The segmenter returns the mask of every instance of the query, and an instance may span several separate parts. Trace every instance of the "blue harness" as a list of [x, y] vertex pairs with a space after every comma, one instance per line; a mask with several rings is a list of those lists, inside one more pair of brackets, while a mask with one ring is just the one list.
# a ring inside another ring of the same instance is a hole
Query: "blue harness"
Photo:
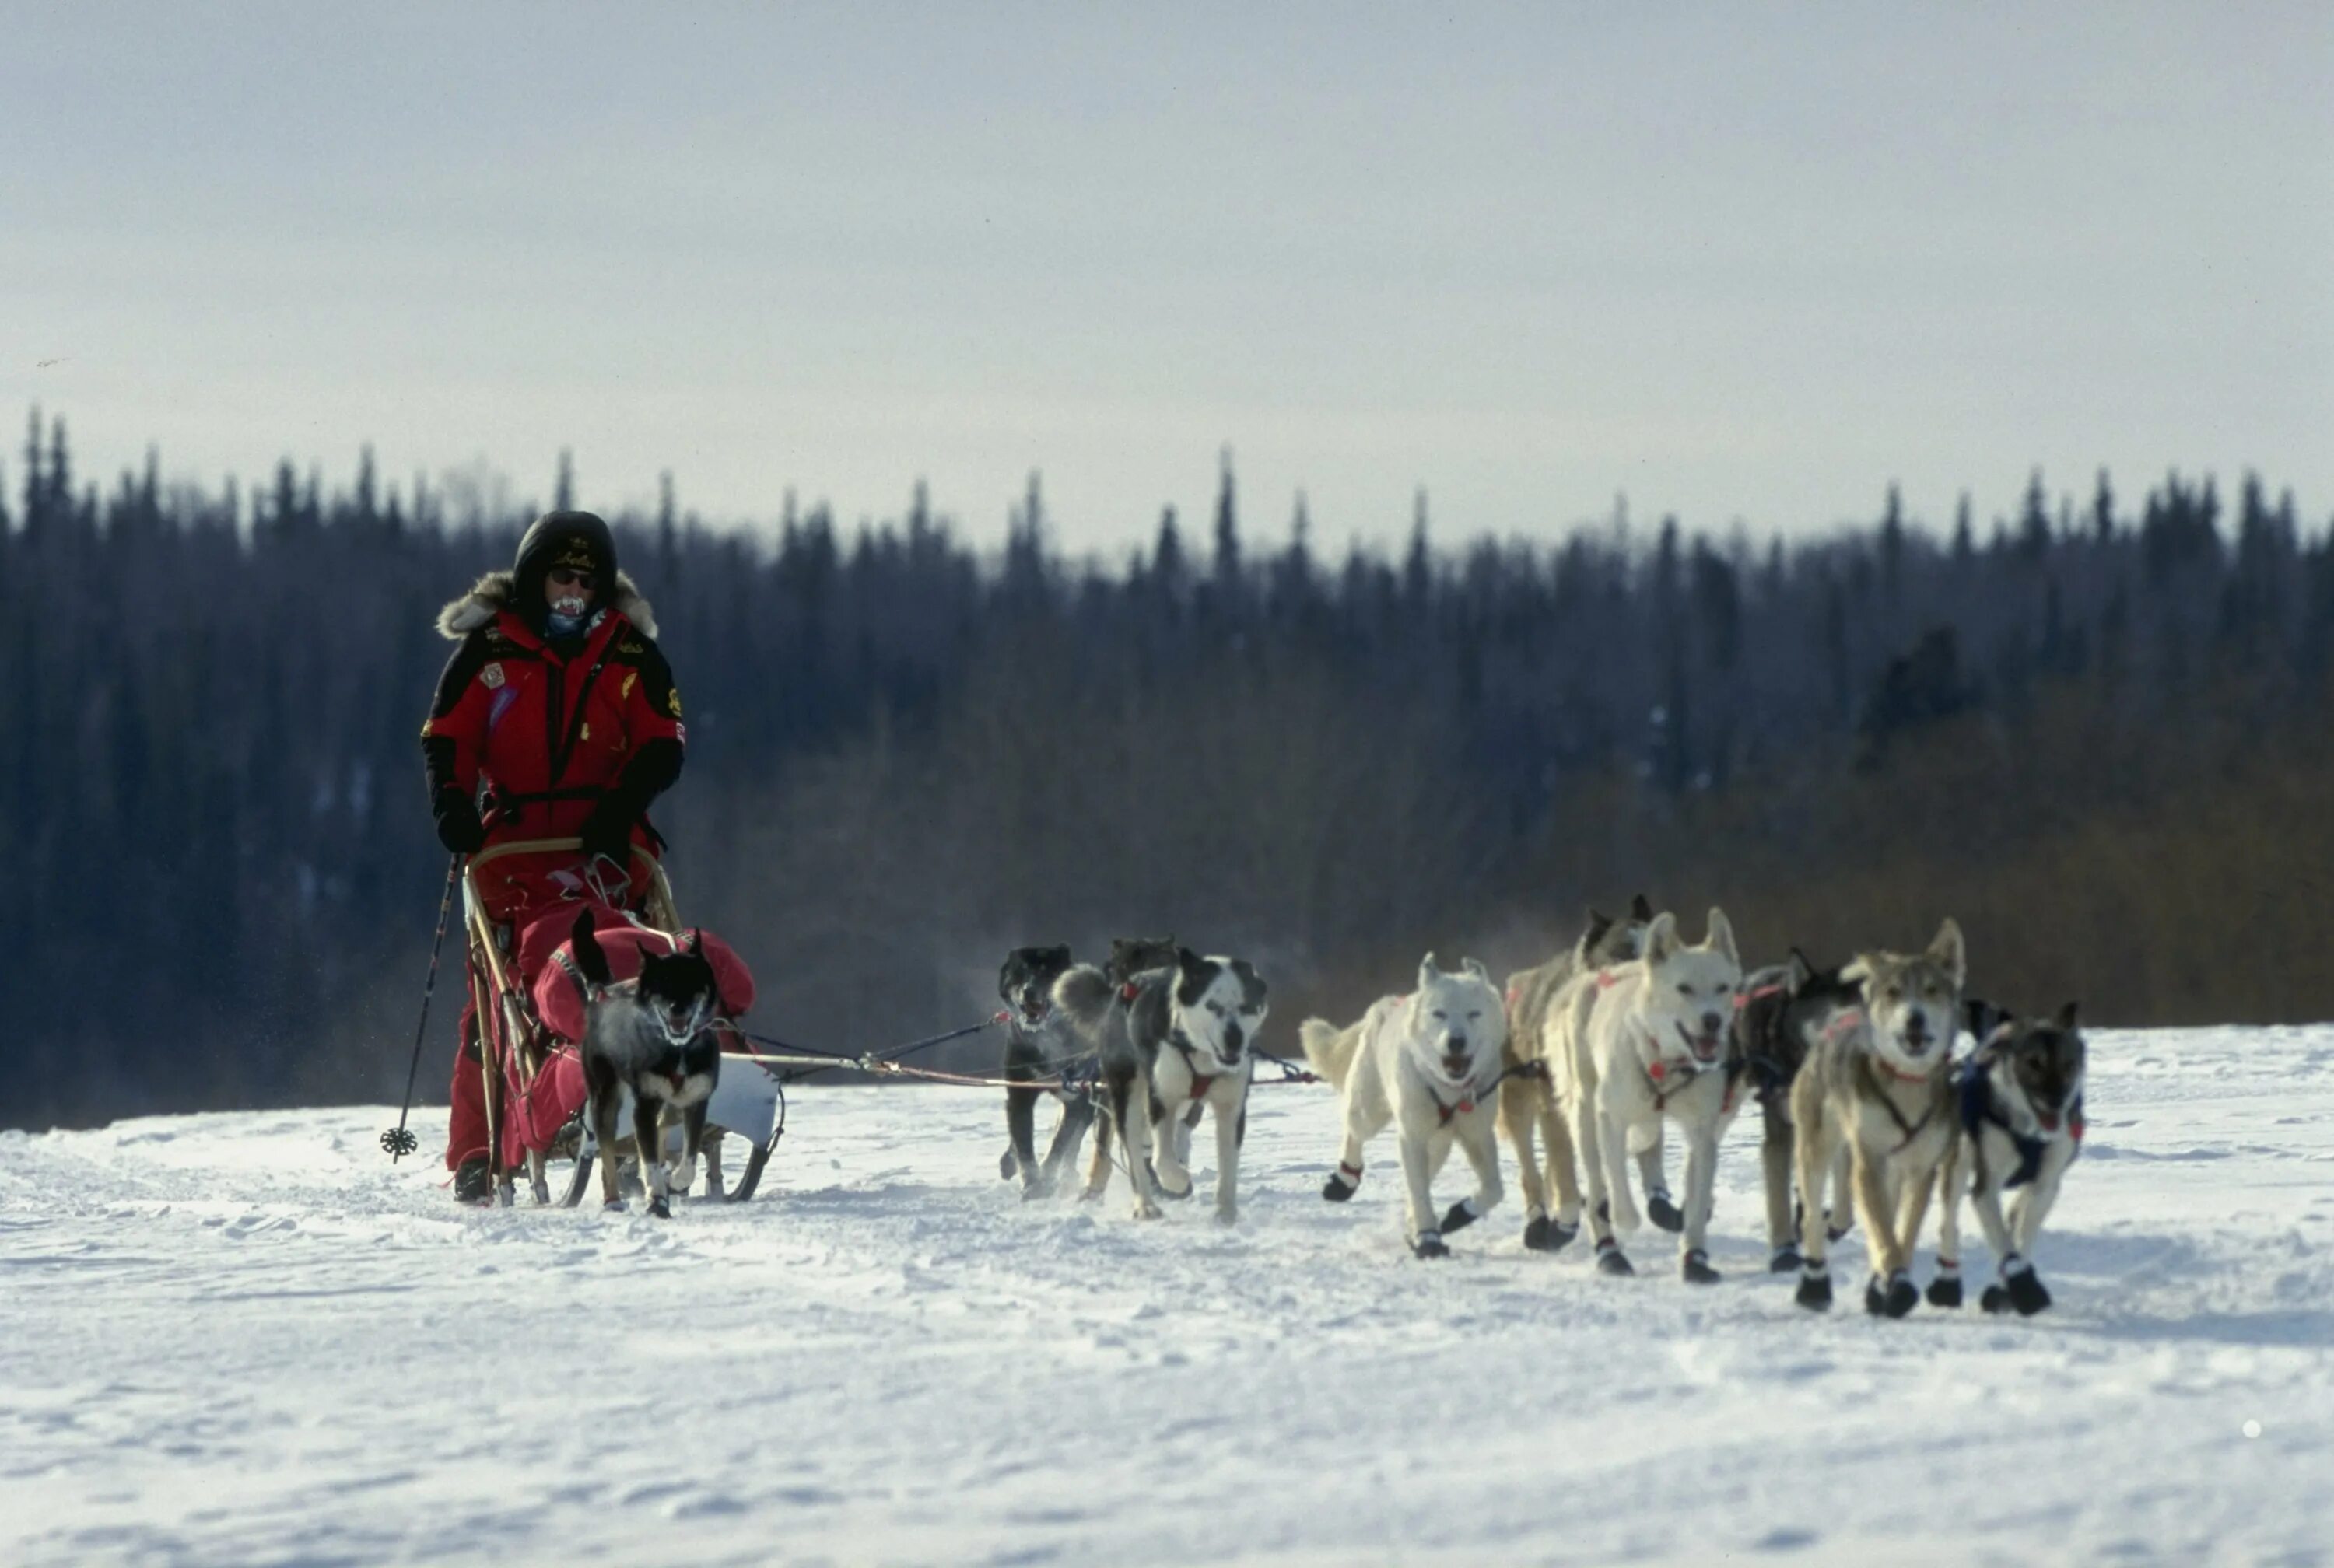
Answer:
[[[1993, 1101], [1985, 1071], [1987, 1060], [1981, 1054], [1972, 1058], [1961, 1068], [1957, 1085], [1960, 1120], [1975, 1148], [1982, 1125], [1991, 1124], [2010, 1139], [2019, 1156], [2019, 1163], [2004, 1184], [2005, 1188], [2016, 1188], [2036, 1179], [2049, 1140], [2044, 1138], [2020, 1135]], [[2069, 1111], [2070, 1130], [2082, 1126], [2084, 1103], [2078, 1095]], [[2079, 1153], [2079, 1134], [2075, 1147]]]

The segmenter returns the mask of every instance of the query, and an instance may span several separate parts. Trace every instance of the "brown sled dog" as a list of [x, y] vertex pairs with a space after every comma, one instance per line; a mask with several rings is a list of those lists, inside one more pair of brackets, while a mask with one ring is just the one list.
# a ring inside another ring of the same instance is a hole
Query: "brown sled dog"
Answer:
[[[1497, 1126], [1515, 1155], [1526, 1212], [1525, 1247], [1553, 1253], [1577, 1236], [1581, 1202], [1573, 1142], [1544, 1070], [1538, 1072], [1514, 1072], [1501, 1080]], [[1573, 946], [1547, 962], [1509, 976], [1505, 992], [1509, 1028], [1502, 1068], [1545, 1062], [1545, 1037], [1557, 997], [1574, 976], [1639, 957], [1645, 930], [1655, 913], [1643, 893], [1635, 896], [1627, 919], [1617, 921], [1592, 909], [1585, 929]], [[1649, 1186], [1659, 1188], [1659, 1150]], [[1546, 1165], [1541, 1164], [1535, 1145], [1545, 1140]], [[1548, 1198], [1552, 1191], [1557, 1201], [1552, 1214]]]

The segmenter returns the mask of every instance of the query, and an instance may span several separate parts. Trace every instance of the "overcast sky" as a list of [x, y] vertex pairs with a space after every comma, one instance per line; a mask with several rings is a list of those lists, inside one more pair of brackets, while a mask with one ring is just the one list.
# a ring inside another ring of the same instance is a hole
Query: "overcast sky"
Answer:
[[[86, 473], [109, 475], [157, 442], [170, 476], [260, 476], [285, 454], [344, 482], [369, 439], [389, 477], [487, 462], [546, 499], [559, 447], [573, 447], [582, 502], [610, 511], [652, 497], [661, 467], [709, 518], [771, 519], [789, 486], [850, 520], [898, 515], [919, 476], [976, 538], [996, 538], [1029, 469], [1040, 469], [1062, 542], [1114, 548], [1150, 533], [1163, 502], [1205, 511], [1222, 445], [1234, 448], [1251, 538], [1278, 539], [1302, 486], [1322, 544], [1400, 535], [1423, 485], [1441, 535], [1557, 533], [1627, 497], [1635, 517], [1801, 531], [1873, 515], [1893, 477], [1916, 514], [1942, 524], [1965, 486], [1985, 518], [2013, 506], [2030, 466], [2080, 494], [2105, 464], [2129, 499], [2172, 464], [2293, 486], [2314, 524], [2334, 501], [2334, 5], [1196, 5], [140, 7], [75, 3], [0, 13], [0, 413], [15, 425], [32, 402], [67, 417]], [[12, 494], [22, 470], [14, 438], [0, 451]]]

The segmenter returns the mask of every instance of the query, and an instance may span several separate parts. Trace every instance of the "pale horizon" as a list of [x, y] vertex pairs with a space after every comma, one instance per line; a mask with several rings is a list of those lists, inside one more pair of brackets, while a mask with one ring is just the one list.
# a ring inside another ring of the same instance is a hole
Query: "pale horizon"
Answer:
[[[1249, 540], [1282, 539], [1302, 488], [1318, 548], [1399, 541], [1423, 487], [1439, 539], [1554, 536], [1608, 519], [1622, 494], [1637, 525], [1803, 535], [1877, 517], [1892, 481], [1911, 516], [1943, 533], [1966, 488], [1981, 531], [2016, 510], [2032, 468], [2080, 505], [2104, 467], [2127, 511], [2170, 469], [2292, 490], [2313, 532], [2334, 507], [2334, 310], [2323, 277], [2334, 247], [2334, 16], [2317, 7], [1914, 8], [1472, 9], [1442, 18], [1403, 8], [835, 10], [410, 9], [362, 19], [293, 7], [55, 8], [18, 18], [0, 75], [14, 146], [0, 226], [0, 416], [63, 415], [82, 477], [105, 485], [158, 447], [166, 480], [264, 482], [280, 458], [344, 485], [370, 444], [384, 485], [463, 470], [507, 475], [512, 498], [549, 501], [560, 450], [573, 450], [581, 505], [652, 510], [661, 471], [709, 524], [771, 524], [788, 490], [848, 525], [901, 516], [919, 479], [971, 543], [995, 544], [1034, 470], [1062, 548], [1111, 557], [1151, 537], [1163, 505], [1203, 529], [1229, 447]], [[15, 435], [0, 452], [12, 495], [23, 465]]]

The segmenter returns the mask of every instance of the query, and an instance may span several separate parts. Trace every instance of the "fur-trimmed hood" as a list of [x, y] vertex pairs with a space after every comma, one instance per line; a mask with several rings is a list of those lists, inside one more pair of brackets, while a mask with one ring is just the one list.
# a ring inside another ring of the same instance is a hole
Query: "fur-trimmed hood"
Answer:
[[[514, 571], [493, 571], [482, 575], [468, 592], [446, 604], [437, 617], [436, 629], [447, 639], [458, 641], [473, 631], [490, 624], [501, 611], [513, 607], [516, 581]], [[658, 634], [652, 609], [626, 573], [619, 570], [615, 575], [615, 589], [611, 607], [645, 635], [652, 639]]]

